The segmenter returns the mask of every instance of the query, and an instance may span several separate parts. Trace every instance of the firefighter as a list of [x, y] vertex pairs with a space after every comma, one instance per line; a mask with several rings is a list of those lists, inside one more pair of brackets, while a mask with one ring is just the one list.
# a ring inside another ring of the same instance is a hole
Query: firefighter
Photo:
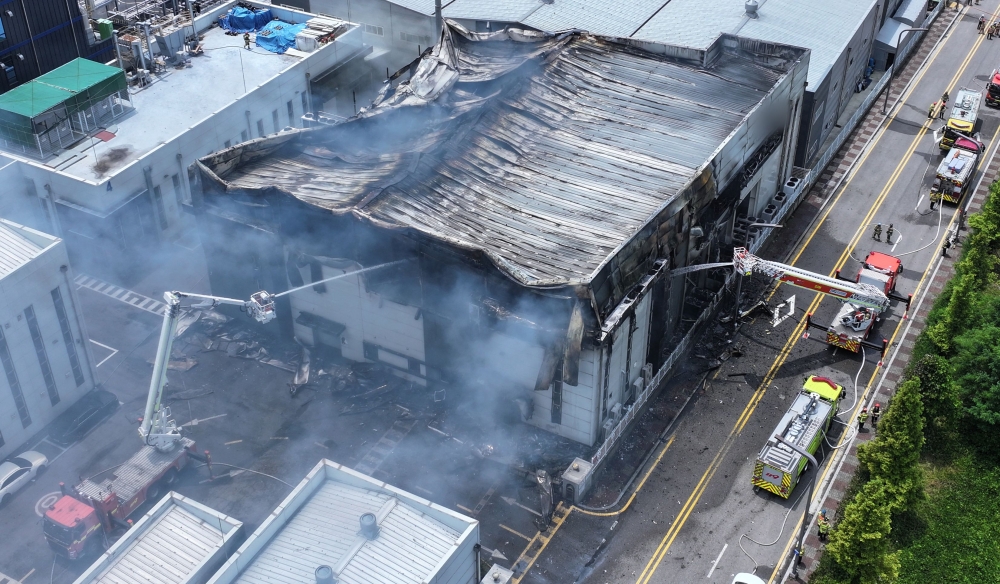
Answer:
[[871, 414], [872, 420], [871, 424], [874, 429], [877, 425], [881, 411], [880, 403], [876, 402], [874, 405]]
[[977, 30], [979, 31], [979, 35], [984, 33], [985, 25], [985, 16], [981, 15], [979, 21], [978, 20]]
[[817, 519], [818, 538], [822, 542], [826, 542], [831, 528], [830, 522], [826, 515], [826, 511], [824, 508]]
[[946, 238], [943, 244], [941, 249], [941, 253], [942, 257], [949, 257], [947, 253], [947, 251], [951, 246], [951, 242], [950, 238]]
[[868, 411], [867, 407], [863, 407], [857, 418], [858, 422], [858, 430], [860, 431], [864, 430], [864, 425], [866, 420], [868, 416]]
[[250, 49], [251, 39], [249, 33], [244, 33], [243, 37], [244, 43], [244, 48], [246, 49]]
[[874, 229], [872, 237], [875, 240], [881, 242], [882, 227], [880, 223], [877, 223]]
[[894, 233], [894, 226], [891, 222], [887, 228], [886, 235], [886, 243], [890, 244], [892, 243], [891, 239]]
[[932, 119], [936, 117], [936, 112], [938, 111], [939, 101], [934, 101], [930, 106], [928, 114], [928, 119]]

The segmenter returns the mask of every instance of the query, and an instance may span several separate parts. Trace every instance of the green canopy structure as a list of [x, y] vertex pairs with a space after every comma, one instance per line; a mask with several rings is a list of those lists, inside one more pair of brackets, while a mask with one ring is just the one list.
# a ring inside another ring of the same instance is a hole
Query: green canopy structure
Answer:
[[96, 127], [101, 119], [124, 112], [124, 106], [112, 97], [127, 98], [127, 83], [124, 70], [82, 58], [78, 58], [31, 81], [0, 95], [0, 138], [7, 147], [33, 154], [37, 151], [42, 157], [58, 148], [74, 141]]

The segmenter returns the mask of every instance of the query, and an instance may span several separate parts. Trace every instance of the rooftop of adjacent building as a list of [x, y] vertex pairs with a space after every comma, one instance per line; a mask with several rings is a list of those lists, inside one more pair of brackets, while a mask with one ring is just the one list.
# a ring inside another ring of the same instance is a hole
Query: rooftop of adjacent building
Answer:
[[[811, 49], [809, 79], [810, 86], [815, 87], [826, 75], [877, 0], [844, 0], [836, 2], [789, 0], [759, 0], [756, 18], [747, 17], [746, 0], [637, 0], [610, 8], [604, 0], [507, 0], [485, 3], [478, 0], [455, 0], [445, 3], [442, 13], [445, 18], [502, 22], [518, 22], [536, 29], [550, 31], [581, 29], [595, 34], [640, 39], [699, 49], [708, 48], [720, 34], [725, 33]], [[409, 0], [391, 0], [397, 4], [413, 9], [423, 8], [427, 1]]]
[[[447, 565], [448, 560], [472, 537], [478, 544], [478, 522], [470, 518], [328, 460], [322, 460], [217, 573], [209, 583], [214, 584], [269, 582], [311, 582], [318, 567], [329, 566], [342, 584], [376, 582], [432, 582]], [[375, 514], [378, 530], [374, 538], [361, 532], [360, 518], [365, 513]]]
[[0, 279], [6, 277], [38, 256], [51, 246], [59, 242], [58, 238], [10, 221], [0, 218]]
[[166, 495], [121, 538], [77, 579], [73, 584], [181, 584], [204, 581], [206, 564], [210, 565], [240, 533], [243, 523], [172, 491]]
[[[237, 101], [294, 65], [335, 44], [330, 43], [311, 53], [290, 50], [284, 54], [272, 53], [253, 44], [251, 49], [245, 50], [242, 35], [230, 36], [222, 28], [213, 25], [200, 31], [203, 53], [191, 56], [188, 66], [178, 68], [167, 64], [162, 71], [152, 74], [152, 83], [143, 87], [130, 86], [128, 90], [132, 108], [124, 114], [88, 136], [43, 162], [8, 149], [3, 154], [61, 171], [77, 178], [99, 183], [149, 152], [170, 141], [202, 121]], [[259, 8], [270, 8], [281, 20], [295, 24], [305, 22], [317, 16], [292, 9], [259, 4]], [[195, 20], [198, 28], [207, 27], [238, 3], [234, 0], [203, 14]], [[241, 137], [235, 134], [232, 142], [239, 142]]]

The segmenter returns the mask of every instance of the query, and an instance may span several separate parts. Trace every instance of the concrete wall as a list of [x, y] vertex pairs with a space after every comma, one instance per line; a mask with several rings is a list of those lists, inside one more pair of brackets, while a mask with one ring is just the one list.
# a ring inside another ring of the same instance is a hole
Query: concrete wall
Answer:
[[[352, 275], [325, 283], [326, 292], [318, 292], [312, 287], [290, 294], [293, 317], [298, 318], [303, 311], [329, 320], [347, 327], [338, 340], [342, 357], [355, 361], [377, 361], [391, 366], [397, 374], [426, 385], [426, 374], [423, 319], [418, 317], [419, 307], [408, 306], [389, 300], [366, 288], [363, 275]], [[306, 345], [315, 346], [317, 341], [311, 328], [295, 323], [295, 336]], [[341, 269], [321, 265], [322, 279], [354, 271], [361, 266], [351, 265]], [[305, 282], [312, 281], [309, 266], [299, 269]], [[367, 357], [365, 343], [369, 345]]]
[[[69, 264], [64, 242], [37, 232], [37, 239], [49, 245], [39, 256], [0, 280], [0, 328], [12, 361], [14, 371], [30, 420], [28, 425], [23, 425], [13, 392], [9, 373], [0, 362], [0, 431], [3, 441], [0, 451], [0, 459], [8, 456], [91, 389], [95, 386], [94, 372], [84, 325], [77, 311], [79, 303], [67, 281], [72, 279], [72, 270], [63, 273], [60, 268]], [[58, 401], [53, 405], [25, 313], [29, 305], [33, 309], [40, 331], [46, 359], [50, 367]], [[78, 358], [82, 380], [79, 384], [71, 366], [71, 361], [52, 295], [53, 289], [58, 289], [65, 309], [74, 351]]]
[[393, 72], [408, 64], [423, 50], [437, 43], [433, 16], [421, 14], [383, 0], [310, 0], [310, 8], [313, 13], [329, 15], [358, 24], [362, 31], [362, 42], [371, 45], [384, 54], [376, 66], [387, 67]]

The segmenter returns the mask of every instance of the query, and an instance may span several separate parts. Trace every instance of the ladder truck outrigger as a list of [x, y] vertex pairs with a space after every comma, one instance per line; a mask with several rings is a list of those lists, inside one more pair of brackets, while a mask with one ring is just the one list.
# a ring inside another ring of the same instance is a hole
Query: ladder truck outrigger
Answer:
[[844, 303], [833, 323], [827, 326], [812, 322], [812, 314], [807, 314], [807, 326], [824, 330], [827, 334], [826, 340], [828, 344], [858, 353], [863, 346], [875, 349], [884, 355], [889, 342], [883, 339], [880, 345], [867, 340], [882, 313], [890, 307], [890, 299], [904, 301], [908, 311], [910, 300], [895, 293], [896, 280], [903, 267], [898, 258], [877, 252], [870, 253], [855, 281], [840, 278], [838, 270], [837, 277], [829, 277], [792, 266], [762, 259], [749, 253], [744, 247], [734, 249], [734, 266], [741, 274], [748, 275], [754, 272], [766, 275], [777, 281], [831, 296]]
[[203, 307], [225, 304], [239, 306], [259, 323], [267, 323], [275, 318], [274, 295], [261, 291], [254, 294], [247, 301], [182, 292], [165, 292], [166, 306], [144, 415], [138, 432], [143, 445], [135, 455], [114, 470], [112, 475], [99, 481], [86, 479], [71, 490], [60, 484], [63, 496], [47, 509], [43, 517], [43, 532], [51, 549], [61, 556], [72, 560], [87, 556], [104, 549], [105, 534], [121, 527], [130, 528], [129, 516], [145, 501], [159, 499], [177, 479], [178, 474], [187, 464], [189, 458], [206, 462], [208, 453], [203, 456], [197, 452], [194, 441], [182, 435], [181, 430], [171, 418], [170, 408], [162, 404], [163, 391], [167, 383], [166, 375], [180, 311], [181, 298], [190, 297], [208, 301]]

